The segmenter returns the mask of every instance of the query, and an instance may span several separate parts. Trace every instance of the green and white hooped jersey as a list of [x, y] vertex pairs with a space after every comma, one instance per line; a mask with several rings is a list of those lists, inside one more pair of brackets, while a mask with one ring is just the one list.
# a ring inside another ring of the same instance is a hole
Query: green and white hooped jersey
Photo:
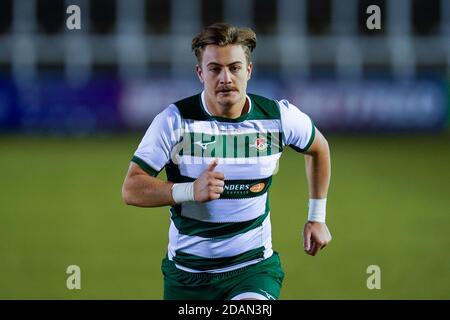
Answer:
[[132, 160], [153, 177], [165, 168], [168, 180], [177, 183], [194, 181], [207, 167], [213, 159], [218, 158], [219, 163], [215, 170], [224, 174], [225, 178], [224, 192], [219, 199], [203, 203], [187, 202], [170, 207], [171, 221], [169, 233], [168, 258], [173, 261], [179, 269], [191, 272], [226, 272], [255, 263], [272, 256], [270, 212], [268, 193], [273, 175], [284, 147], [289, 146], [300, 152], [306, 151], [314, 140], [315, 127], [310, 118], [286, 100], [277, 101], [248, 93], [249, 109], [248, 113], [235, 119], [212, 116], [205, 107], [204, 92], [179, 101], [169, 106], [155, 117], [138, 147]]

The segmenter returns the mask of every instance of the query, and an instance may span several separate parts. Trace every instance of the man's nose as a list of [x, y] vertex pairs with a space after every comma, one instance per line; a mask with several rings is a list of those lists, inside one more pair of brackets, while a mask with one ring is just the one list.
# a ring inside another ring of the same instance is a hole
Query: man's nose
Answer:
[[223, 84], [230, 84], [231, 82], [231, 75], [227, 69], [225, 68], [224, 68], [221, 73], [220, 76], [220, 83]]

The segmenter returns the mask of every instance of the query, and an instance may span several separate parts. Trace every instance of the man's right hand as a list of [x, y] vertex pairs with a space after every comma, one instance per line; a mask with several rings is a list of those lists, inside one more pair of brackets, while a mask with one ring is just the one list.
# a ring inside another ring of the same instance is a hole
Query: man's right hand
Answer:
[[216, 159], [211, 162], [208, 167], [194, 182], [194, 197], [195, 201], [200, 202], [205, 202], [218, 199], [224, 190], [224, 173], [213, 171], [218, 164], [218, 160]]

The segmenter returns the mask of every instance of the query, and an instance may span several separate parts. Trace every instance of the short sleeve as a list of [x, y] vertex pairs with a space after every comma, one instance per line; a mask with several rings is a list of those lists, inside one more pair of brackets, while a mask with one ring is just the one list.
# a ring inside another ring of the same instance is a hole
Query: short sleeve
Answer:
[[171, 105], [156, 116], [147, 130], [134, 155], [132, 161], [138, 165], [150, 175], [155, 176], [162, 170], [169, 161], [173, 147], [178, 143], [180, 134], [181, 122], [181, 117], [177, 108], [175, 105]]
[[282, 127], [284, 144], [291, 146], [295, 150], [299, 152], [306, 152], [314, 141], [315, 131], [315, 127], [310, 117], [304, 113], [295, 106], [286, 100], [281, 100], [279, 102]]

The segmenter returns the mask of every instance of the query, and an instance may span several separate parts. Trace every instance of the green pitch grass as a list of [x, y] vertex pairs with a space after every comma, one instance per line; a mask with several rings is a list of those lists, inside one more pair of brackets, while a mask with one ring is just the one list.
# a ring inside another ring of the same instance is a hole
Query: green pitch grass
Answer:
[[[450, 299], [450, 194], [450, 135], [433, 136], [329, 137], [332, 153], [333, 174], [328, 203], [328, 225], [333, 235], [333, 242], [316, 257], [307, 256], [303, 251], [300, 234], [306, 217], [307, 192], [303, 156], [289, 150], [284, 153], [270, 194], [274, 249], [280, 253], [286, 274], [281, 299]], [[18, 137], [4, 137], [0, 138], [0, 299], [160, 299], [162, 295], [162, 279], [160, 262], [167, 249], [169, 217], [168, 208], [144, 209], [123, 205], [121, 198], [121, 187], [129, 161], [140, 139], [136, 136], [77, 139]], [[81, 290], [67, 290], [66, 285], [68, 265], [78, 265], [81, 269]], [[381, 267], [381, 290], [369, 290], [365, 284], [369, 275], [365, 272], [370, 264]]]

